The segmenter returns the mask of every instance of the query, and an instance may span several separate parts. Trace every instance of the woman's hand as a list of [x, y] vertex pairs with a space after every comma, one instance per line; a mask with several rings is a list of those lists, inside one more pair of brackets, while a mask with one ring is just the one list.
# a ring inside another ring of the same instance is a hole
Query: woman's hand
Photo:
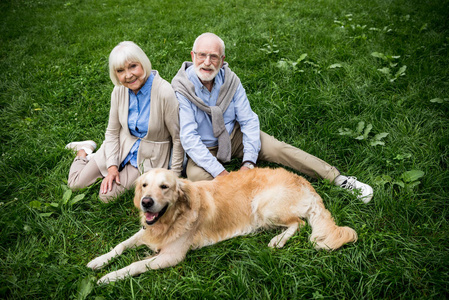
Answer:
[[111, 191], [113, 182], [114, 180], [118, 185], [122, 184], [120, 182], [118, 167], [116, 166], [112, 166], [108, 168], [108, 174], [103, 180], [101, 184], [100, 191], [101, 194], [106, 194], [106, 193]]

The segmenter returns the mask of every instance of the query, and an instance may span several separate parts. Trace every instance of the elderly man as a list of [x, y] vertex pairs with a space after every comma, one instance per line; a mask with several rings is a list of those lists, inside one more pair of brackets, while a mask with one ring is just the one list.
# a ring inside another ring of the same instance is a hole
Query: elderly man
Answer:
[[353, 177], [347, 177], [340, 174], [339, 170], [320, 159], [299, 149], [278, 140], [260, 130], [258, 117], [252, 110], [244, 89], [237, 75], [231, 71], [225, 60], [225, 45], [221, 38], [212, 33], [204, 33], [195, 40], [191, 54], [192, 62], [184, 62], [177, 74], [172, 80], [172, 84], [179, 102], [180, 134], [181, 143], [188, 156], [186, 171], [188, 178], [193, 181], [210, 180], [218, 176], [223, 176], [228, 174], [223, 164], [230, 161], [232, 157], [242, 158], [241, 170], [247, 170], [255, 167], [258, 159], [283, 165], [315, 178], [319, 177], [329, 180], [337, 185], [352, 191], [358, 190], [358, 198], [366, 203], [370, 201], [373, 195], [373, 190], [369, 185], [359, 182]]

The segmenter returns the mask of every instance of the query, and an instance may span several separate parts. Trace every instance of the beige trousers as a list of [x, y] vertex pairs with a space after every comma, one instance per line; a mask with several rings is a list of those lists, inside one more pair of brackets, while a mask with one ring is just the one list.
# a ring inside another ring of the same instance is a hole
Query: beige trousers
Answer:
[[[332, 183], [340, 173], [338, 169], [330, 165], [324, 161], [300, 149], [280, 141], [273, 137], [261, 131], [260, 133], [261, 143], [261, 149], [259, 153], [258, 160], [276, 163], [293, 169], [314, 178], [321, 178], [330, 180]], [[187, 177], [192, 181], [209, 180], [213, 179], [212, 175], [199, 166], [189, 158], [187, 163], [186, 170]], [[243, 158], [243, 145], [242, 140], [243, 134], [237, 124], [231, 135], [231, 157]], [[208, 148], [212, 154], [216, 156], [218, 149], [217, 147]]]
[[[86, 158], [76, 157], [71, 166], [68, 178], [68, 186], [73, 190], [81, 189], [89, 186], [96, 182], [100, 178], [104, 178], [101, 173], [95, 160], [95, 156], [89, 161]], [[127, 164], [119, 173], [121, 185], [119, 185], [114, 182], [111, 191], [105, 194], [99, 193], [100, 200], [104, 202], [108, 202], [125, 191], [132, 188], [136, 179], [141, 175], [137, 168], [133, 167], [131, 164]]]

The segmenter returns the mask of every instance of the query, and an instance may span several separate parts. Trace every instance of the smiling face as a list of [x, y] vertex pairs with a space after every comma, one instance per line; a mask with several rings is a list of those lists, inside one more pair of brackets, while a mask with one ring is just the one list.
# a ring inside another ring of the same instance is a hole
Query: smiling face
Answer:
[[148, 172], [140, 176], [136, 183], [134, 202], [134, 205], [141, 210], [145, 218], [146, 224], [151, 225], [155, 224], [178, 199], [178, 189], [176, 177], [174, 173], [165, 169], [153, 169]]
[[136, 94], [142, 87], [145, 83], [145, 72], [142, 66], [139, 62], [134, 62], [126, 62], [123, 67], [117, 68], [115, 71], [117, 77], [122, 85], [130, 89]]
[[[204, 85], [211, 84], [218, 73], [223, 64], [224, 60], [223, 50], [219, 39], [212, 35], [205, 35], [195, 42], [195, 49], [191, 53], [192, 60], [194, 64], [195, 72], [196, 74]], [[212, 60], [210, 55], [220, 57], [217, 61]], [[201, 59], [199, 55], [207, 55], [205, 59]]]

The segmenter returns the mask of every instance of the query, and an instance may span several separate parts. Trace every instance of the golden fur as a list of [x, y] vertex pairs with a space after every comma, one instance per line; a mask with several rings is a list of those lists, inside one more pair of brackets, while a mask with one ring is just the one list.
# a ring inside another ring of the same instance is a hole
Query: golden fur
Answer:
[[321, 198], [306, 179], [283, 169], [268, 169], [256, 168], [252, 170], [233, 172], [226, 176], [220, 176], [211, 181], [192, 182], [188, 180], [177, 178], [173, 172], [165, 169], [154, 169], [144, 174], [137, 180], [134, 201], [135, 206], [141, 210], [143, 228], [132, 237], [116, 246], [113, 250], [91, 261], [87, 266], [95, 270], [105, 265], [114, 257], [120, 254], [127, 248], [145, 244], [158, 254], [150, 258], [136, 262], [120, 270], [108, 274], [100, 279], [99, 283], [112, 281], [123, 278], [129, 275], [133, 276], [144, 272], [148, 269], [155, 269], [173, 266], [183, 260], [189, 249], [201, 248], [240, 235], [247, 234], [261, 228], [276, 226], [288, 228], [270, 241], [269, 246], [281, 248], [286, 242], [304, 223], [303, 219], [307, 220], [312, 228], [310, 239], [317, 249], [325, 249], [334, 250], [349, 242], [357, 241], [357, 234], [353, 229], [336, 225], [330, 213], [325, 207]]

